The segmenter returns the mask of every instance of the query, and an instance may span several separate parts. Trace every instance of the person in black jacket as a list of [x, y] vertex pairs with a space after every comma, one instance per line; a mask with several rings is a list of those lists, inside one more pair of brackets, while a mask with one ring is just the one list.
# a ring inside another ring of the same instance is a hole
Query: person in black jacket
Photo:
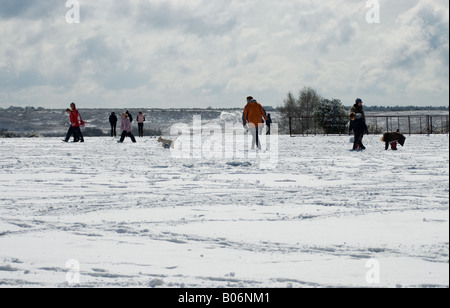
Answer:
[[131, 124], [133, 122], [133, 118], [130, 112], [128, 111], [130, 110], [126, 110], [126, 114], [128, 115], [128, 118], [130, 121]]
[[364, 109], [363, 107], [363, 103], [362, 99], [358, 98], [357, 98], [354, 105], [351, 107], [350, 112], [352, 112], [356, 114], [361, 114], [362, 119], [364, 122], [366, 121]]
[[109, 118], [109, 120], [111, 127], [111, 137], [116, 137], [117, 135], [116, 131], [116, 127], [118, 119], [115, 113], [116, 112], [112, 112]]
[[271, 133], [270, 129], [271, 127], [272, 121], [270, 113], [268, 114], [267, 115], [268, 120], [266, 122], [267, 132], [266, 130], [266, 135], [270, 135]]
[[355, 114], [353, 111], [350, 115], [350, 120], [349, 135], [353, 130], [354, 134], [354, 139], [353, 150], [364, 150], [367, 148], [362, 144], [362, 139], [365, 133], [369, 134], [368, 133], [368, 128], [364, 120], [363, 119], [361, 114]]

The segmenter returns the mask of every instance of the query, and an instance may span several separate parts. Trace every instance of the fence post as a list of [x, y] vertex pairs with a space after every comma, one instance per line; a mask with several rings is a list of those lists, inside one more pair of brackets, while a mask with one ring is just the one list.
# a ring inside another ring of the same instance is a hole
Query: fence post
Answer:
[[446, 116], [445, 119], [445, 127], [447, 131], [447, 135], [448, 133], [448, 116]]
[[431, 136], [433, 133], [433, 118], [434, 117], [430, 116], [430, 126]]
[[[302, 136], [306, 135], [305, 134], [304, 131], [305, 133], [305, 120], [302, 116], [301, 120], [301, 124]], [[307, 127], [309, 126], [307, 125], [306, 125]], [[306, 124], [308, 124], [307, 122]]]
[[290, 137], [292, 137], [292, 117], [289, 117], [289, 125]]
[[408, 126], [409, 136], [411, 136], [411, 120], [409, 115], [408, 117]]
[[423, 134], [422, 120], [422, 116], [419, 117], [420, 129], [420, 134]]
[[377, 117], [375, 117], [375, 133], [379, 132], [378, 131], [377, 121]]

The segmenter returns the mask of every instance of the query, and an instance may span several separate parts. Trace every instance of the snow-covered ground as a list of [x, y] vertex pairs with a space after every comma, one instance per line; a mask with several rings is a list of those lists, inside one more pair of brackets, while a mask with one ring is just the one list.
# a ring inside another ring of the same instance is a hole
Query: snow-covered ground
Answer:
[[449, 287], [449, 140], [447, 135], [407, 136], [406, 144], [397, 151], [385, 151], [379, 135], [370, 135], [365, 138], [366, 152], [350, 152], [349, 136], [278, 137], [275, 165], [261, 169], [261, 163], [268, 151], [255, 152], [244, 150], [236, 157], [178, 158], [151, 138], [140, 138], [135, 145], [128, 139], [121, 145], [111, 138], [87, 138], [85, 143], [62, 143], [60, 138], [0, 139], [0, 286], [55, 287], [75, 286], [100, 287], [295, 287]]

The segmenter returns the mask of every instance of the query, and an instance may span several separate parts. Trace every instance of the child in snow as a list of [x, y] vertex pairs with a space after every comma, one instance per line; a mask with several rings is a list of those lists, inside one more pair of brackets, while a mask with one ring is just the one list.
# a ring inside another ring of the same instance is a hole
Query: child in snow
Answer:
[[367, 126], [363, 120], [361, 114], [355, 114], [353, 111], [350, 115], [350, 119], [349, 136], [352, 131], [354, 132], [354, 141], [353, 150], [364, 150], [366, 149], [364, 145], [362, 143], [362, 139], [364, 135], [364, 132], [368, 134], [368, 130]]
[[122, 132], [120, 140], [117, 142], [122, 143], [124, 140], [126, 136], [130, 137], [133, 143], [136, 143], [135, 137], [133, 136], [132, 131], [130, 119], [128, 117], [127, 113], [123, 112], [122, 115], [121, 128]]

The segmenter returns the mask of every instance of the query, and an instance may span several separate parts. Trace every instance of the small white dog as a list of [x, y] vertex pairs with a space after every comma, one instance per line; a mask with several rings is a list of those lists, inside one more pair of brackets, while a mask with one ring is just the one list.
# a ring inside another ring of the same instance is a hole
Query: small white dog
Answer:
[[157, 141], [161, 143], [163, 148], [167, 149], [171, 149], [171, 148], [173, 149], [174, 144], [175, 140], [164, 139], [161, 137], [159, 137]]

